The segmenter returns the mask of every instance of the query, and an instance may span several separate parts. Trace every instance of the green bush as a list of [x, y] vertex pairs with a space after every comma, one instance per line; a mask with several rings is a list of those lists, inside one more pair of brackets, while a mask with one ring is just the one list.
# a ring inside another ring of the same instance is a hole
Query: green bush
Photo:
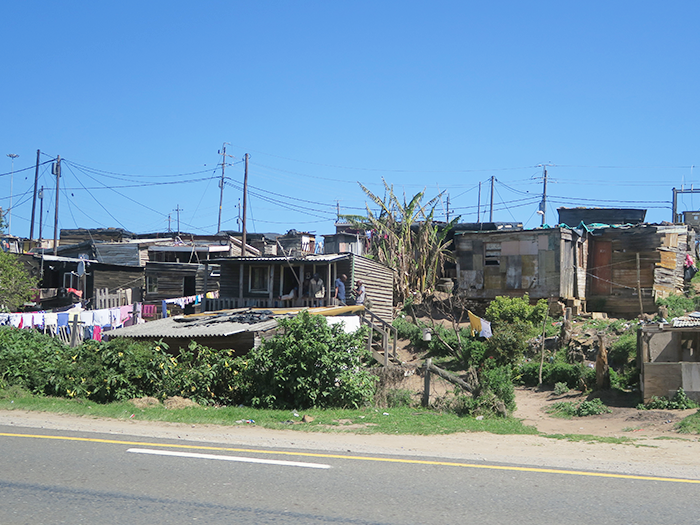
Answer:
[[541, 324], [547, 311], [547, 301], [544, 299], [539, 300], [536, 305], [530, 305], [529, 295], [525, 294], [522, 298], [501, 296], [495, 298], [488, 306], [485, 313], [485, 318], [493, 323], [513, 323], [522, 322], [532, 326]]
[[386, 404], [388, 408], [393, 408], [411, 406], [414, 402], [414, 392], [408, 389], [393, 388], [386, 391]]
[[554, 394], [557, 395], [562, 395], [568, 393], [570, 389], [569, 388], [567, 384], [563, 382], [557, 382], [554, 386]]
[[365, 332], [361, 330], [354, 334], [345, 334], [340, 325], [328, 326], [323, 316], [310, 315], [306, 310], [294, 318], [280, 320], [282, 332], [234, 361], [234, 382], [232, 386], [238, 399], [243, 403], [262, 408], [302, 409], [312, 407], [358, 407], [371, 403], [375, 391], [377, 378], [363, 366], [363, 361], [370, 357], [363, 340]]
[[[587, 367], [582, 364], [570, 364], [558, 362], [552, 363], [544, 363], [542, 376], [543, 384], [553, 386], [557, 383], [565, 383], [569, 389], [580, 389], [582, 379], [586, 388], [592, 387], [595, 383], [595, 370]], [[537, 386], [539, 379], [539, 362], [532, 361], [521, 365], [518, 369], [518, 382], [526, 386]]]
[[619, 367], [627, 365], [632, 360], [636, 359], [636, 352], [637, 338], [635, 333], [629, 333], [623, 335], [612, 344], [608, 353], [608, 360], [611, 365]]
[[639, 404], [636, 408], [640, 410], [659, 409], [665, 409], [682, 410], [686, 409], [699, 408], [700, 405], [696, 402], [687, 397], [687, 395], [682, 388], [679, 388], [671, 400], [664, 397], [653, 396], [651, 400], [646, 404]]
[[585, 400], [579, 403], [569, 402], [559, 402], [555, 403], [549, 408], [548, 412], [556, 416], [565, 418], [578, 417], [584, 417], [594, 415], [599, 415], [605, 413], [610, 413], [613, 411], [606, 406], [605, 406], [599, 398], [597, 398], [590, 400]]
[[657, 305], [667, 307], [669, 316], [671, 318], [683, 316], [687, 312], [695, 310], [695, 302], [691, 298], [678, 294], [674, 294], [664, 298], [657, 299]]
[[502, 401], [509, 412], [514, 411], [516, 407], [514, 386], [512, 380], [511, 366], [499, 366], [492, 368], [483, 368], [479, 375], [479, 379], [482, 393], [486, 393], [491, 392], [498, 399]]

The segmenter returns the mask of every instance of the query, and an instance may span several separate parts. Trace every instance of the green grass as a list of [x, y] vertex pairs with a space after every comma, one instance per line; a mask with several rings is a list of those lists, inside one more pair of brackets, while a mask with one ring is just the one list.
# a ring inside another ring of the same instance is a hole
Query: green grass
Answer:
[[700, 434], [700, 409], [693, 414], [684, 418], [681, 422], [676, 425], [677, 430], [681, 433], [688, 434]]
[[[462, 432], [486, 432], [496, 434], [539, 434], [535, 427], [523, 425], [520, 420], [513, 418], [486, 418], [478, 420], [449, 413], [417, 408], [405, 407], [386, 409], [365, 408], [361, 409], [311, 409], [297, 412], [300, 417], [295, 417], [293, 411], [256, 409], [244, 407], [193, 407], [178, 409], [166, 409], [163, 405], [141, 409], [128, 402], [101, 404], [83, 400], [33, 396], [16, 389], [0, 391], [0, 410], [20, 410], [49, 412], [88, 417], [110, 418], [124, 420], [129, 419], [194, 424], [209, 424], [231, 426], [248, 425], [239, 421], [253, 420], [256, 426], [271, 429], [290, 429], [300, 431], [325, 432], [349, 432], [359, 434], [407, 434], [424, 435], [447, 434]], [[312, 416], [313, 422], [300, 423], [302, 415]], [[350, 423], [338, 423], [343, 419]]]
[[597, 436], [585, 434], [540, 434], [544, 437], [552, 439], [563, 440], [574, 442], [598, 443], [619, 444], [635, 444], [635, 440], [625, 437], [613, 437]]

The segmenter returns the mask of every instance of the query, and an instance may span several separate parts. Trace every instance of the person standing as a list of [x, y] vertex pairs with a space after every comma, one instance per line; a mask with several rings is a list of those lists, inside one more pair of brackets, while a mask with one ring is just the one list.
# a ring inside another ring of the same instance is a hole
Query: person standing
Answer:
[[335, 305], [340, 304], [345, 305], [346, 296], [345, 283], [347, 281], [347, 277], [345, 274], [341, 274], [341, 276], [335, 280], [335, 294], [334, 292]]
[[361, 280], [356, 281], [355, 295], [356, 301], [356, 305], [364, 305], [365, 301], [366, 293], [365, 286]]
[[310, 282], [309, 288], [311, 297], [314, 301], [315, 306], [323, 300], [325, 296], [325, 288], [324, 283], [318, 273], [315, 273], [312, 278]]

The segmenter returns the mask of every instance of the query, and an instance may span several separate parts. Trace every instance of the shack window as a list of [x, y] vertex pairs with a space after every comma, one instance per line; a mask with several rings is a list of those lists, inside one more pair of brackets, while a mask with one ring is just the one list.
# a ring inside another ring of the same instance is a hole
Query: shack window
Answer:
[[269, 267], [253, 266], [250, 268], [249, 283], [249, 292], [269, 292]]
[[147, 293], [158, 293], [158, 280], [157, 276], [146, 276], [146, 283]]
[[72, 272], [63, 274], [63, 287], [68, 288], [79, 289], [79, 279], [78, 275]]
[[484, 262], [485, 266], [496, 266], [500, 265], [501, 249], [501, 243], [484, 243]]

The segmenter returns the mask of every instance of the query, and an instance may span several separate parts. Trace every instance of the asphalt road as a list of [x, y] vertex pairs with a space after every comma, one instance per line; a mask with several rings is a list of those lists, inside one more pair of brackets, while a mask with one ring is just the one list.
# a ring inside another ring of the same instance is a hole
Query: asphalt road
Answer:
[[295, 450], [240, 448], [195, 442], [163, 440], [0, 426], [0, 524], [150, 524], [327, 523], [378, 524], [474, 523], [485, 524], [663, 524], [698, 523], [698, 483], [681, 480], [504, 465], [473, 464], [427, 458], [341, 454]]

